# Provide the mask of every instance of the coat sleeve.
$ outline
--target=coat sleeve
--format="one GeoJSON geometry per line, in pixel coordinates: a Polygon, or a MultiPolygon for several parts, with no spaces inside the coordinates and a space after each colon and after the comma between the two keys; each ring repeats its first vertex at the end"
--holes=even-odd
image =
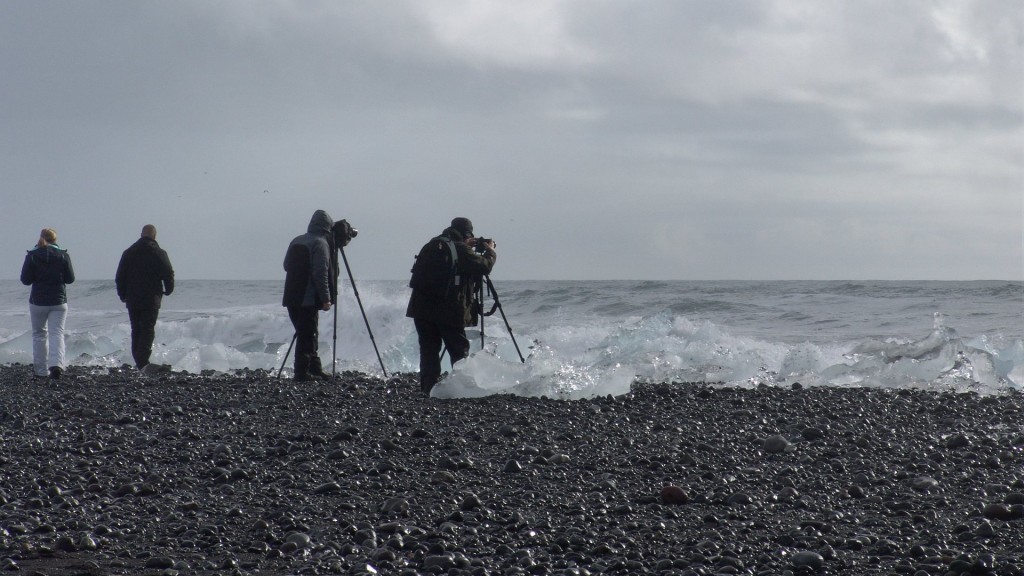
{"type": "Polygon", "coordinates": [[[464,274],[468,276],[476,276],[489,275],[496,260],[496,252],[489,249],[482,254],[477,252],[464,243],[458,242],[457,245],[459,252],[460,265],[464,274]]]}
{"type": "Polygon", "coordinates": [[[126,262],[127,255],[123,253],[118,265],[115,275],[115,281],[116,291],[120,301],[125,302],[126,300],[126,262]]]}
{"type": "Polygon", "coordinates": [[[34,281],[34,272],[31,261],[31,254],[27,254],[24,261],[20,276],[21,282],[25,285],[31,285],[34,281]]]}
{"type": "Polygon", "coordinates": [[[65,252],[64,255],[64,269],[63,273],[64,277],[64,284],[72,284],[75,280],[75,275],[71,259],[69,254],[65,252]]]}
{"type": "Polygon", "coordinates": [[[331,295],[329,275],[330,271],[330,258],[328,242],[322,239],[313,244],[311,275],[311,279],[314,284],[314,290],[321,302],[325,303],[332,302],[331,295]]]}
{"type": "Polygon", "coordinates": [[[175,285],[174,280],[174,272],[168,256],[166,252],[161,250],[160,258],[163,271],[162,280],[164,288],[164,295],[169,295],[173,293],[175,285]]]}

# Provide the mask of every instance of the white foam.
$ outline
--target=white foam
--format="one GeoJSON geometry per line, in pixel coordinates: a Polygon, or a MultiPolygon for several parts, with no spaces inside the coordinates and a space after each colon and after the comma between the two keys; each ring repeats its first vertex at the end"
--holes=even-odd
{"type": "MultiPolygon", "coordinates": [[[[633,379],[678,382],[720,382],[732,386],[775,385],[913,387],[993,393],[1011,388],[1024,390],[1024,346],[1020,338],[1005,338],[996,333],[961,337],[944,315],[929,316],[917,334],[841,338],[837,327],[825,337],[801,342],[792,338],[802,325],[811,335],[820,324],[800,324],[802,314],[787,314],[796,323],[781,331],[791,336],[787,342],[770,330],[740,332],[719,322],[668,311],[617,316],[598,314],[583,301],[577,304],[562,303],[553,314],[545,298],[565,297],[560,293],[534,295],[537,314],[510,314],[510,323],[526,362],[521,363],[507,328],[498,315],[485,319],[486,351],[480,354],[479,332],[469,331],[475,355],[460,364],[435,392],[444,397],[502,394],[578,398],[625,393],[633,379]]],[[[276,370],[281,366],[294,333],[284,308],[277,303],[278,284],[256,284],[254,289],[268,290],[248,304],[196,309],[165,307],[157,324],[153,361],[194,373],[209,370],[222,372],[245,368],[276,370]]],[[[331,368],[332,349],[338,360],[335,369],[379,373],[378,349],[388,372],[414,372],[418,366],[418,345],[412,323],[404,314],[409,291],[400,283],[378,283],[362,289],[362,298],[375,340],[369,338],[363,318],[350,292],[344,290],[335,333],[334,312],[320,314],[320,352],[325,368],[331,368]]],[[[109,286],[96,284],[73,306],[68,321],[67,356],[72,363],[108,367],[131,363],[127,315],[109,286]]],[[[17,304],[0,311],[0,364],[32,362],[27,305],[17,304]]],[[[192,290],[222,291],[231,286],[223,283],[196,283],[192,290]]],[[[891,329],[880,319],[870,327],[873,333],[904,330],[902,324],[891,329]]]]}

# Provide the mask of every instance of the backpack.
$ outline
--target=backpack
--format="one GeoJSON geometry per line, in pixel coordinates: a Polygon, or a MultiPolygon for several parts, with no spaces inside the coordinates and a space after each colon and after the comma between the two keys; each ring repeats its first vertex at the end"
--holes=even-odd
{"type": "Polygon", "coordinates": [[[423,294],[437,298],[442,298],[447,295],[452,286],[458,286],[460,282],[457,273],[457,266],[458,258],[455,243],[450,239],[444,236],[434,238],[423,246],[417,256],[411,270],[412,274],[409,284],[410,288],[423,294]]]}

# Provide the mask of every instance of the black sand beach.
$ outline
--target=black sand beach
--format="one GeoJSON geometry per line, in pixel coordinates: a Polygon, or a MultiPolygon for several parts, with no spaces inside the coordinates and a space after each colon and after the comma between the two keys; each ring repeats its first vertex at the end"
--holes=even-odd
{"type": "Polygon", "coordinates": [[[0,571],[21,574],[691,574],[1024,575],[1024,397],[836,388],[738,390],[695,384],[636,384],[628,396],[575,401],[498,396],[471,400],[423,400],[411,374],[386,382],[355,373],[325,384],[298,384],[259,372],[230,376],[101,374],[73,366],[61,381],[32,380],[27,366],[0,367],[0,571]]]}

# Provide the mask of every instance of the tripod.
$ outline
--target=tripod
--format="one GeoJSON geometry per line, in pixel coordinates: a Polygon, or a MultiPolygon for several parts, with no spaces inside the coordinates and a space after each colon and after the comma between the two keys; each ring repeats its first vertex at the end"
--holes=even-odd
{"type": "MultiPolygon", "coordinates": [[[[370,339],[373,346],[384,377],[388,377],[387,373],[369,323],[352,273],[343,246],[339,246],[339,250],[341,254],[359,307],[370,339]]],[[[332,347],[332,354],[336,355],[337,325],[337,308],[335,308],[334,333],[334,344],[332,347]]],[[[336,360],[331,363],[336,368],[336,360]]]]}
{"type": "Polygon", "coordinates": [[[525,364],[525,359],[522,354],[508,321],[500,301],[499,296],[489,276],[484,274],[483,281],[478,284],[478,303],[480,307],[480,327],[481,349],[483,348],[485,339],[484,318],[488,316],[492,316],[496,310],[500,312],[506,328],[514,345],[521,362],[525,364]],[[485,285],[488,293],[493,297],[493,304],[490,310],[484,314],[483,310],[484,292],[485,285]]]}

